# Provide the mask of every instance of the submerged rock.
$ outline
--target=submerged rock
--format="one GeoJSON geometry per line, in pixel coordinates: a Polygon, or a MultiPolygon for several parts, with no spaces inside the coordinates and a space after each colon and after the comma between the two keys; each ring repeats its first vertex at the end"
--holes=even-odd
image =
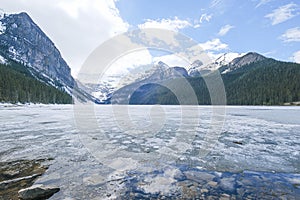
{"type": "Polygon", "coordinates": [[[18,192],[20,200],[39,200],[46,199],[50,197],[54,194],[58,192],[59,192],[60,188],[54,187],[48,187],[41,185],[35,185],[28,188],[22,189],[18,192]]]}
{"type": "Polygon", "coordinates": [[[20,160],[8,162],[0,162],[0,200],[8,200],[6,199],[14,200],[18,200],[18,191],[24,188],[30,187],[38,177],[42,175],[46,171],[48,167],[41,164],[48,160],[44,159],[39,160],[20,160]]]}

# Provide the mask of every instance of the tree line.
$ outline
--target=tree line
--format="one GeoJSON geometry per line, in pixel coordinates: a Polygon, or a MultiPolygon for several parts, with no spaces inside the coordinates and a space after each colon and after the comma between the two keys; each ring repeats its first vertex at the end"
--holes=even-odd
{"type": "Polygon", "coordinates": [[[37,80],[33,77],[28,69],[24,66],[18,63],[12,62],[9,64],[0,64],[0,102],[19,103],[17,102],[24,103],[33,103],[56,104],[68,104],[72,103],[72,97],[65,92],[59,89],[37,80]]]}
{"type": "MultiPolygon", "coordinates": [[[[229,105],[283,105],[284,103],[300,101],[300,64],[286,62],[282,62],[271,59],[267,59],[262,61],[257,62],[246,65],[239,69],[222,75],[226,93],[227,103],[229,105]]],[[[143,86],[133,93],[130,100],[130,104],[179,104],[178,98],[169,89],[158,84],[151,84],[146,86],[143,86]]],[[[209,92],[204,80],[202,77],[189,77],[187,80],[194,90],[198,100],[198,105],[210,105],[211,101],[209,92]]],[[[178,90],[177,94],[187,89],[175,78],[164,83],[164,85],[171,85],[178,90]]],[[[182,104],[189,104],[188,96],[184,97],[180,97],[182,104]]],[[[208,75],[206,79],[213,78],[208,75]]]]}

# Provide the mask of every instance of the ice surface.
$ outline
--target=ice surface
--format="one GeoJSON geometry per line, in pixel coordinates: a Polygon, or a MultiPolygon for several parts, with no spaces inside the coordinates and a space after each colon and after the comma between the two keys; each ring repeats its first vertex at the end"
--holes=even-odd
{"type": "Polygon", "coordinates": [[[204,180],[199,179],[198,184],[218,185],[221,189],[236,192],[237,178],[245,171],[251,172],[248,179],[241,182],[256,181],[254,172],[272,182],[272,175],[298,187],[300,174],[300,107],[227,107],[225,124],[220,135],[214,139],[213,147],[205,157],[201,156],[202,149],[211,140],[205,140],[209,131],[212,117],[212,108],[208,106],[162,106],[163,115],[150,114],[152,106],[129,106],[129,119],[126,113],[118,112],[125,107],[120,106],[115,112],[111,105],[94,106],[95,110],[91,113],[83,113],[86,119],[96,118],[96,130],[88,129],[84,131],[79,128],[79,124],[73,105],[22,105],[0,104],[0,161],[7,161],[25,159],[54,158],[45,175],[38,179],[37,183],[57,185],[62,191],[54,195],[51,199],[63,199],[79,197],[83,199],[90,199],[102,195],[106,197],[116,197],[124,193],[131,183],[137,184],[136,189],[145,193],[165,194],[175,191],[178,186],[178,180],[185,182],[185,175],[180,175],[180,166],[187,166],[192,169],[200,169],[204,172],[188,171],[189,177],[198,176],[204,180]],[[192,114],[188,120],[181,119],[183,110],[188,113],[198,109],[199,113],[198,119],[194,119],[192,114]],[[151,123],[159,121],[163,122],[159,129],[151,129],[151,123]],[[136,129],[129,129],[128,119],[136,129]],[[271,174],[262,175],[263,171],[271,174]],[[229,176],[225,173],[234,173],[229,176]]]}

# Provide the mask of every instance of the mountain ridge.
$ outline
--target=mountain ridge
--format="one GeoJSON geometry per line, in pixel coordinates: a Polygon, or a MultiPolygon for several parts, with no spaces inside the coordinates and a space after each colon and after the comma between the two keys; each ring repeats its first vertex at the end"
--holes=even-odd
{"type": "Polygon", "coordinates": [[[70,91],[76,83],[71,75],[71,70],[52,41],[50,39],[30,17],[26,12],[22,12],[17,14],[5,14],[0,20],[5,30],[0,34],[0,49],[1,47],[0,55],[5,58],[13,60],[22,64],[30,68],[38,73],[50,82],[58,87],[65,86],[65,89],[70,91]],[[55,82],[61,83],[57,86],[55,82]]]}
{"type": "Polygon", "coordinates": [[[75,99],[81,102],[94,101],[96,99],[86,92],[79,88],[71,73],[71,69],[63,58],[60,52],[52,41],[32,19],[25,11],[17,14],[0,14],[0,62],[5,65],[9,66],[16,62],[18,63],[28,70],[33,78],[47,85],[67,93],[75,99]]]}
{"type": "MultiPolygon", "coordinates": [[[[233,105],[282,105],[288,102],[296,102],[300,100],[300,64],[295,63],[278,61],[271,58],[268,58],[256,53],[251,52],[218,69],[221,73],[230,68],[231,70],[221,74],[228,98],[228,104],[233,105]]],[[[144,80],[141,82],[131,84],[119,89],[113,93],[110,103],[117,104],[178,104],[178,100],[174,95],[174,91],[170,91],[167,86],[172,86],[172,88],[178,94],[179,94],[189,88],[184,88],[181,83],[180,78],[176,77],[173,79],[168,79],[162,80],[156,84],[150,81],[144,80]]],[[[189,76],[186,79],[195,91],[198,99],[198,104],[210,105],[209,91],[202,76],[194,77],[189,76]]],[[[210,74],[205,74],[207,80],[213,78],[210,74]]],[[[190,102],[186,99],[187,104],[190,102]]]]}

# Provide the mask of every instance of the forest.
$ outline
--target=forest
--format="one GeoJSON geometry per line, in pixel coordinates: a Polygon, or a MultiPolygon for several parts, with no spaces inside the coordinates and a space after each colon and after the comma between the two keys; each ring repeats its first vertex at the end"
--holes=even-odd
{"type": "Polygon", "coordinates": [[[64,91],[49,85],[36,79],[29,70],[29,69],[20,64],[16,62],[11,62],[8,64],[0,64],[0,102],[19,103],[32,103],[55,104],[68,104],[72,103],[72,97],[64,91]]]}

